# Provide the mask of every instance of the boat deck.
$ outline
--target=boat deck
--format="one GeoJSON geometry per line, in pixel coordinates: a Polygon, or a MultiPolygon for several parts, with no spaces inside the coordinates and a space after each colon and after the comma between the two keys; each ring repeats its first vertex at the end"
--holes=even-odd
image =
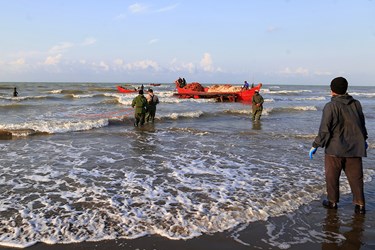
{"type": "Polygon", "coordinates": [[[215,98],[217,101],[222,102],[236,102],[238,97],[238,94],[236,93],[231,93],[211,92],[195,92],[193,93],[175,93],[174,95],[179,97],[180,98],[192,98],[196,99],[203,98],[201,99],[208,98],[215,98]]]}

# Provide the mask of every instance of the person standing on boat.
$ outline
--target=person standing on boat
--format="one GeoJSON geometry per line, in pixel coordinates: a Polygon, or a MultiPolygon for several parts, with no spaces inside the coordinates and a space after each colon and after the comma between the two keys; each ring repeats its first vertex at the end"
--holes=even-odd
{"type": "Polygon", "coordinates": [[[144,98],[143,91],[144,90],[139,90],[139,95],[134,98],[132,102],[132,107],[135,108],[135,121],[134,126],[138,127],[140,125],[144,125],[145,121],[145,117],[147,106],[147,100],[145,96],[144,98]]]}
{"type": "Polygon", "coordinates": [[[243,84],[242,90],[248,90],[249,88],[249,83],[246,81],[244,81],[244,86],[243,84]]]}
{"type": "Polygon", "coordinates": [[[347,177],[353,197],[354,211],[361,214],[365,214],[365,205],[362,158],[367,156],[367,152],[368,145],[366,141],[368,137],[367,130],[365,126],[365,119],[360,102],[347,94],[348,83],[346,79],[342,77],[337,77],[332,80],[330,85],[331,91],[331,101],[326,104],[324,108],[318,133],[309,152],[311,160],[319,147],[325,148],[325,156],[324,161],[327,198],[322,204],[326,209],[337,209],[337,205],[340,196],[339,189],[341,172],[344,171],[347,177]]]}
{"type": "Polygon", "coordinates": [[[255,90],[255,92],[252,98],[252,120],[255,121],[259,121],[262,114],[264,98],[260,95],[258,90],[255,90]]]}
{"type": "Polygon", "coordinates": [[[156,105],[159,104],[159,101],[158,97],[154,94],[152,89],[148,89],[148,94],[146,98],[147,100],[148,107],[147,109],[148,111],[146,115],[146,121],[154,123],[155,116],[156,112],[156,105]]]}

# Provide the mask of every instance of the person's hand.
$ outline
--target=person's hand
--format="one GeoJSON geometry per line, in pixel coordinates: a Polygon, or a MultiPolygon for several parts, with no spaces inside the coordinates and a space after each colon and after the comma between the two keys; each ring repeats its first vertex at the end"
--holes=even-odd
{"type": "Polygon", "coordinates": [[[368,144],[366,140],[365,142],[365,148],[367,151],[368,148],[368,144]]]}
{"type": "Polygon", "coordinates": [[[313,154],[315,154],[317,150],[317,149],[318,148],[312,147],[309,152],[309,155],[310,159],[313,159],[313,154]]]}

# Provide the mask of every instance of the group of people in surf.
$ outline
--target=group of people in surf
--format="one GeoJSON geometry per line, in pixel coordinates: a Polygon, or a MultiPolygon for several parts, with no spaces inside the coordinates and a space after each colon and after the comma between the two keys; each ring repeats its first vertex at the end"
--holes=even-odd
{"type": "Polygon", "coordinates": [[[185,78],[183,78],[179,77],[177,81],[180,88],[182,88],[186,86],[186,82],[185,78]]]}
{"type": "Polygon", "coordinates": [[[159,98],[154,94],[152,89],[150,87],[147,91],[147,96],[144,96],[144,92],[143,83],[140,89],[137,96],[133,99],[132,104],[133,109],[134,107],[135,115],[135,120],[134,125],[135,127],[142,126],[146,123],[144,122],[149,122],[154,123],[156,111],[156,107],[159,102],[159,98]]]}

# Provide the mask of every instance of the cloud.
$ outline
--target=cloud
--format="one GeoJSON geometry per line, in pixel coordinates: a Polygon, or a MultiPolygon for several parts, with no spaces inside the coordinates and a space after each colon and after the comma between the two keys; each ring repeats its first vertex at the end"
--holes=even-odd
{"type": "Polygon", "coordinates": [[[124,63],[123,59],[115,59],[114,62],[114,64],[118,66],[122,66],[124,63]]]}
{"type": "Polygon", "coordinates": [[[302,75],[307,76],[309,74],[309,70],[305,68],[301,67],[299,67],[295,69],[294,70],[289,68],[290,67],[286,67],[286,68],[278,72],[281,74],[286,75],[302,75]]]}
{"type": "Polygon", "coordinates": [[[55,54],[61,53],[74,46],[74,44],[69,42],[62,42],[57,45],[53,46],[49,51],[50,53],[55,54]]]}
{"type": "Polygon", "coordinates": [[[133,13],[139,13],[147,11],[149,7],[145,5],[137,3],[135,4],[133,4],[128,7],[129,11],[133,13]]]}
{"type": "Polygon", "coordinates": [[[276,32],[280,30],[280,28],[278,27],[273,26],[269,26],[267,29],[267,32],[270,33],[276,32]]]}
{"type": "Polygon", "coordinates": [[[91,37],[87,38],[80,44],[83,46],[88,46],[96,43],[96,39],[91,37]]]}
{"type": "Polygon", "coordinates": [[[99,64],[99,67],[105,71],[107,71],[111,68],[104,62],[102,60],[99,64]]]}
{"type": "Polygon", "coordinates": [[[204,52],[203,57],[200,61],[198,66],[191,62],[185,63],[179,63],[176,58],[173,59],[170,64],[171,64],[170,70],[174,72],[183,71],[187,71],[190,73],[195,73],[197,69],[201,69],[205,72],[210,72],[208,73],[217,72],[223,72],[221,68],[217,67],[214,67],[212,58],[210,54],[209,53],[205,53],[204,52]]]}
{"type": "Polygon", "coordinates": [[[173,5],[167,6],[156,10],[155,12],[165,12],[174,10],[178,5],[179,4],[175,4],[173,5]]]}
{"type": "Polygon", "coordinates": [[[172,58],[174,59],[170,62],[170,67],[168,67],[170,71],[174,72],[185,71],[189,72],[190,73],[194,73],[196,71],[196,67],[193,62],[185,63],[179,63],[177,59],[176,58],[172,58]]]}
{"type": "Polygon", "coordinates": [[[120,14],[115,17],[114,16],[114,20],[122,20],[126,18],[126,14],[124,13],[122,13],[120,14]]]}
{"type": "Polygon", "coordinates": [[[24,58],[20,58],[16,60],[9,63],[11,65],[25,65],[25,59],[24,58]]]}
{"type": "Polygon", "coordinates": [[[160,67],[157,62],[150,60],[141,60],[143,61],[133,62],[135,63],[126,64],[126,69],[131,70],[139,70],[152,69],[156,71],[157,71],[161,68],[160,67]]]}
{"type": "Polygon", "coordinates": [[[175,9],[178,5],[178,4],[171,5],[163,7],[156,9],[150,9],[152,8],[148,5],[137,3],[136,3],[129,6],[128,9],[131,13],[143,13],[147,12],[158,13],[171,11],[175,9]]]}
{"type": "Polygon", "coordinates": [[[314,72],[315,75],[320,76],[329,76],[333,75],[332,72],[327,72],[318,71],[314,72]]]}
{"type": "Polygon", "coordinates": [[[196,67],[193,63],[189,62],[191,63],[187,63],[182,65],[183,69],[187,70],[189,73],[194,73],[196,71],[196,67]]]}
{"type": "Polygon", "coordinates": [[[62,54],[58,54],[53,56],[48,56],[44,62],[43,64],[48,65],[57,65],[60,61],[62,57],[62,54]]]}
{"type": "Polygon", "coordinates": [[[147,43],[152,44],[159,42],[159,39],[152,39],[147,43]]]}
{"type": "Polygon", "coordinates": [[[204,53],[203,57],[200,62],[200,66],[202,67],[204,71],[208,72],[212,72],[216,69],[214,69],[212,59],[210,54],[208,53],[204,53]]]}

